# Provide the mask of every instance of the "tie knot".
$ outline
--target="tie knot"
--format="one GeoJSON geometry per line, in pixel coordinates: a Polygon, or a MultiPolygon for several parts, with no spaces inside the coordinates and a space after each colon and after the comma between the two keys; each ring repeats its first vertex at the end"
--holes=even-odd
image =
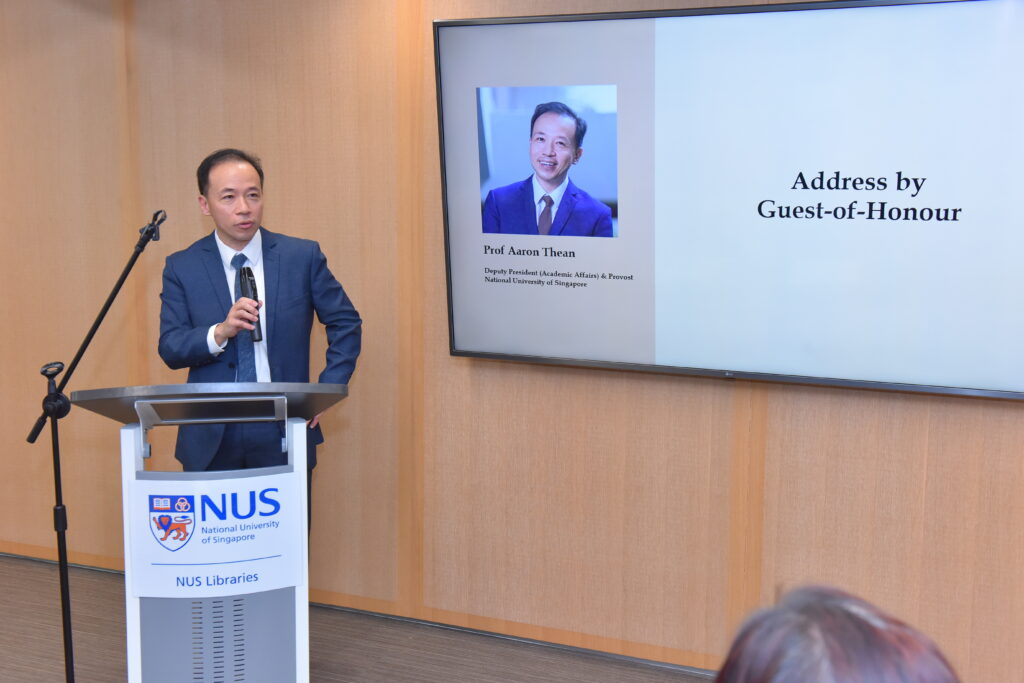
{"type": "Polygon", "coordinates": [[[550,208],[553,204],[553,198],[546,194],[542,196],[541,201],[544,203],[545,207],[550,208]]]}
{"type": "Polygon", "coordinates": [[[231,263],[232,267],[236,270],[240,270],[245,264],[248,258],[242,253],[238,253],[232,258],[231,263]]]}

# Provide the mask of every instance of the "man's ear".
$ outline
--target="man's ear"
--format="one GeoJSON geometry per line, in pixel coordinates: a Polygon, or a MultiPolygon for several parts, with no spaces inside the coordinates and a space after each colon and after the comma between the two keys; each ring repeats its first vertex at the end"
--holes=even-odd
{"type": "Polygon", "coordinates": [[[199,205],[203,214],[208,216],[211,215],[210,213],[208,201],[204,195],[198,195],[198,201],[199,205]]]}
{"type": "Polygon", "coordinates": [[[582,156],[584,151],[582,147],[580,147],[576,149],[574,156],[573,164],[575,164],[579,161],[582,156]]]}

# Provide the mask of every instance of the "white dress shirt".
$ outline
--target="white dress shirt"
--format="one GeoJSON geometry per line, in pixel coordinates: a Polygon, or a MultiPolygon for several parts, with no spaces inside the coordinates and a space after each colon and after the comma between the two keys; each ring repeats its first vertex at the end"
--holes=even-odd
{"type": "MultiPolygon", "coordinates": [[[[229,291],[232,296],[232,304],[235,298],[236,273],[231,261],[237,253],[245,254],[247,260],[246,264],[252,269],[257,285],[257,294],[264,303],[259,312],[263,339],[254,343],[254,352],[257,382],[271,382],[271,377],[267,346],[268,312],[265,300],[266,293],[262,253],[262,234],[258,230],[250,241],[239,253],[225,245],[215,231],[214,236],[220,255],[229,291]]],[[[216,356],[223,352],[227,344],[227,339],[222,346],[215,342],[215,324],[208,331],[207,340],[210,353],[216,356]]]]}
{"type": "Polygon", "coordinates": [[[535,206],[535,218],[539,222],[540,215],[544,208],[544,204],[541,200],[544,195],[550,196],[553,201],[551,215],[553,225],[557,211],[568,185],[568,174],[559,186],[550,192],[545,191],[537,179],[536,174],[532,178],[533,193],[535,206]]]}

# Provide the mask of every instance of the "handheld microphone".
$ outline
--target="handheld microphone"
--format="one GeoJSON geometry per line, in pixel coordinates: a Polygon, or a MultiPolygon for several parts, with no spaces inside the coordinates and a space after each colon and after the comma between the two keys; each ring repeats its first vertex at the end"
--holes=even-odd
{"type": "MultiPolygon", "coordinates": [[[[245,266],[240,269],[240,278],[241,296],[259,301],[256,280],[250,267],[245,266]]],[[[257,313],[257,320],[253,323],[255,328],[251,333],[253,342],[262,341],[262,334],[260,321],[257,313]]]]}

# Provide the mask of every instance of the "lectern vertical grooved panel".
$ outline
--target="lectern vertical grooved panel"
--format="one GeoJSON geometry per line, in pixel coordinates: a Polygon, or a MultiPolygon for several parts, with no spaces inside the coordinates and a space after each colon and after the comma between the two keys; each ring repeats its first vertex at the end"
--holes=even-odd
{"type": "Polygon", "coordinates": [[[286,588],[267,592],[192,600],[168,598],[141,598],[140,603],[142,622],[163,624],[165,628],[144,630],[141,644],[142,676],[143,681],[201,681],[205,683],[227,683],[236,681],[276,683],[295,679],[295,622],[279,618],[294,605],[294,589],[286,588]]]}

